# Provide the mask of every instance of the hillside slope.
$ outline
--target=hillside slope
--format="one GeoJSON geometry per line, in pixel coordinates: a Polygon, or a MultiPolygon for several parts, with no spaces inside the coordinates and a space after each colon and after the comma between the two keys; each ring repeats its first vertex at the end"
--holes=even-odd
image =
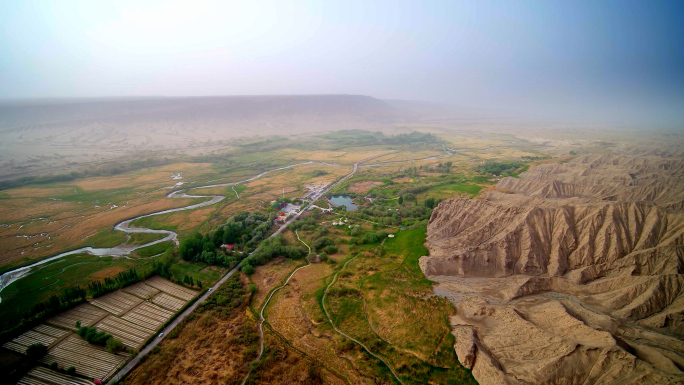
{"type": "Polygon", "coordinates": [[[472,368],[476,379],[482,384],[506,384],[683,383],[684,371],[684,215],[682,211],[684,163],[681,159],[638,158],[611,155],[579,157],[567,163],[536,166],[519,178],[503,178],[497,186],[501,192],[491,191],[482,200],[454,199],[445,201],[435,209],[429,223],[427,243],[431,255],[421,258],[421,268],[430,279],[439,282],[434,291],[451,299],[457,311],[451,322],[457,342],[455,347],[461,363],[472,368]]]}

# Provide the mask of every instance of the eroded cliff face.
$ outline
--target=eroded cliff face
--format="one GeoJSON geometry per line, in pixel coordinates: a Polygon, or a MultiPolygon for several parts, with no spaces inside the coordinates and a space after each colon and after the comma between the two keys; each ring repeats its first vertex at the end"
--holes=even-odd
{"type": "Polygon", "coordinates": [[[428,225],[427,246],[431,254],[419,260],[424,273],[437,283],[435,292],[450,299],[456,308],[456,315],[451,319],[458,357],[481,384],[515,384],[684,383],[684,211],[684,163],[681,159],[620,157],[614,156],[583,156],[567,163],[536,166],[519,178],[505,178],[482,199],[452,199],[443,202],[435,209],[428,225]]]}

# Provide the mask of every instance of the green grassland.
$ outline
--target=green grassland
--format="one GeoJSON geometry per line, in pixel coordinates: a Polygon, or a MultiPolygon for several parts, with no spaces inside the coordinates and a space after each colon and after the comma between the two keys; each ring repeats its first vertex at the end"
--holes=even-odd
{"type": "Polygon", "coordinates": [[[118,272],[134,267],[138,268],[139,263],[129,260],[111,257],[99,257],[87,254],[80,254],[65,257],[55,261],[47,262],[34,272],[27,276],[14,282],[4,289],[1,294],[2,300],[0,304],[0,317],[4,320],[22,318],[23,314],[30,310],[36,303],[47,300],[51,295],[61,295],[65,289],[80,286],[84,289],[88,283],[96,279],[94,275],[106,269],[111,269],[118,272]]]}
{"type": "Polygon", "coordinates": [[[399,232],[394,239],[388,239],[373,252],[366,251],[350,262],[338,277],[338,281],[329,290],[327,302],[331,310],[333,322],[342,330],[367,345],[374,353],[382,355],[390,361],[404,383],[475,383],[471,374],[458,363],[453,347],[453,337],[450,333],[448,318],[453,312],[453,306],[445,299],[431,296],[431,282],[425,279],[418,265],[418,258],[428,253],[422,244],[425,240],[425,228],[399,232]]]}

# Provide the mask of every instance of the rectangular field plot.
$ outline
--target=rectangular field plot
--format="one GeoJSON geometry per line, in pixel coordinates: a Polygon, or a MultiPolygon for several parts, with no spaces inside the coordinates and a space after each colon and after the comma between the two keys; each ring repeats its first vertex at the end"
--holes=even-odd
{"type": "Polygon", "coordinates": [[[108,313],[103,310],[89,304],[81,304],[74,308],[51,318],[46,321],[48,323],[57,326],[59,326],[73,330],[76,329],[75,325],[77,321],[80,321],[82,326],[91,326],[101,318],[108,314],[108,313]]]}
{"type": "Polygon", "coordinates": [[[26,352],[26,348],[31,345],[37,343],[41,343],[48,347],[58,339],[69,332],[45,325],[40,325],[26,332],[25,332],[14,339],[2,345],[3,347],[23,354],[26,352]]]}
{"type": "Polygon", "coordinates": [[[115,291],[115,292],[108,294],[90,301],[90,303],[118,316],[122,315],[143,301],[143,300],[135,296],[119,291],[115,291]]]}
{"type": "Polygon", "coordinates": [[[128,348],[139,349],[142,345],[156,330],[148,329],[117,317],[110,315],[105,318],[95,325],[97,329],[110,334],[114,337],[121,340],[128,348]]]}
{"type": "Polygon", "coordinates": [[[88,380],[63,374],[41,367],[35,367],[28,372],[23,378],[19,380],[18,385],[92,385],[94,382],[88,380]]]}
{"type": "Polygon", "coordinates": [[[140,282],[122,289],[124,291],[142,298],[147,299],[151,298],[159,292],[159,290],[147,285],[143,282],[140,282]]]}
{"type": "Polygon", "coordinates": [[[121,317],[121,318],[148,329],[156,331],[160,327],[173,316],[174,313],[170,311],[148,302],[144,302],[141,304],[121,317]]]}
{"type": "Polygon", "coordinates": [[[184,300],[189,301],[199,294],[199,293],[193,290],[185,288],[179,285],[174,284],[167,280],[158,276],[155,276],[145,281],[144,281],[147,285],[151,286],[173,296],[180,298],[184,300]]]}
{"type": "Polygon", "coordinates": [[[111,354],[101,347],[90,344],[84,340],[77,336],[72,334],[52,348],[48,353],[41,361],[47,364],[57,362],[60,367],[67,368],[71,366],[75,366],[77,373],[88,377],[102,380],[112,375],[121,364],[127,359],[127,355],[123,353],[115,354],[111,354]]]}
{"type": "Polygon", "coordinates": [[[152,302],[164,308],[172,310],[176,312],[182,308],[188,301],[177,298],[165,293],[158,293],[152,300],[152,302]]]}

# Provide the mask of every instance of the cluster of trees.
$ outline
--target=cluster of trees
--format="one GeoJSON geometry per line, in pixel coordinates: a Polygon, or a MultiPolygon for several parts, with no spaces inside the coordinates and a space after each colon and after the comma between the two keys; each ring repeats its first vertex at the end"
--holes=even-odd
{"type": "Polygon", "coordinates": [[[73,304],[79,303],[85,300],[88,293],[78,285],[76,288],[66,288],[61,296],[52,295],[48,300],[36,304],[30,313],[25,316],[25,318],[29,318],[33,316],[45,313],[51,313],[56,312],[68,307],[73,304]]]}
{"type": "Polygon", "coordinates": [[[246,305],[247,292],[245,291],[244,286],[237,275],[235,275],[219,286],[214,294],[208,297],[206,301],[198,305],[198,312],[201,313],[207,311],[214,311],[217,316],[228,316],[230,311],[242,305],[246,305]]]}
{"type": "Polygon", "coordinates": [[[256,251],[243,261],[242,271],[246,274],[254,274],[254,266],[256,266],[264,264],[276,257],[282,256],[293,259],[299,259],[303,258],[308,254],[308,250],[304,247],[288,245],[285,239],[280,235],[264,240],[256,251]]]}
{"type": "Polygon", "coordinates": [[[318,216],[310,216],[304,219],[299,219],[291,223],[288,227],[292,230],[297,230],[310,231],[315,229],[317,224],[318,216]]]}
{"type": "MultiPolygon", "coordinates": [[[[384,226],[395,226],[403,224],[407,226],[416,224],[417,222],[429,220],[431,213],[431,208],[425,205],[411,205],[389,206],[378,205],[372,208],[361,208],[354,212],[353,216],[362,219],[378,223],[384,226]]],[[[437,204],[436,200],[434,203],[437,204]]]]}
{"type": "Polygon", "coordinates": [[[317,169],[312,172],[312,176],[315,177],[317,177],[329,174],[328,172],[323,170],[317,169]]]}
{"type": "Polygon", "coordinates": [[[441,204],[441,199],[435,200],[435,198],[433,197],[428,197],[430,198],[426,198],[424,202],[423,201],[424,206],[430,209],[432,209],[436,207],[440,202],[441,204]]]}
{"type": "Polygon", "coordinates": [[[135,268],[132,268],[127,271],[121,272],[113,278],[105,278],[104,281],[93,281],[88,284],[88,290],[93,298],[109,293],[118,289],[118,288],[128,286],[141,280],[141,278],[138,274],[135,268]]]}
{"type": "Polygon", "coordinates": [[[196,284],[201,289],[203,286],[202,282],[200,280],[194,281],[194,279],[190,276],[187,273],[184,277],[182,282],[192,287],[193,286],[196,284]]]}
{"type": "Polygon", "coordinates": [[[242,212],[231,217],[226,224],[220,227],[212,234],[205,234],[195,233],[181,242],[180,247],[180,255],[185,261],[203,262],[213,265],[218,264],[228,266],[233,266],[239,262],[240,258],[236,256],[226,256],[219,249],[221,244],[231,244],[235,245],[234,249],[246,251],[255,247],[267,236],[276,213],[271,214],[242,212]]]}
{"type": "Polygon", "coordinates": [[[77,329],[76,333],[85,340],[89,343],[96,345],[105,346],[107,342],[113,335],[100,331],[98,332],[96,328],[87,326],[81,326],[80,322],[79,320],[76,324],[77,329]]]}
{"type": "Polygon", "coordinates": [[[382,142],[389,144],[413,144],[422,142],[423,143],[439,143],[442,141],[434,135],[429,133],[412,132],[408,134],[402,134],[385,138],[382,142]]]}
{"type": "Polygon", "coordinates": [[[452,165],[453,165],[451,161],[448,161],[444,163],[440,162],[435,167],[431,167],[427,165],[420,166],[420,170],[423,170],[429,172],[450,173],[452,165]]]}
{"type": "Polygon", "coordinates": [[[388,236],[388,234],[386,231],[382,230],[375,232],[363,232],[358,225],[353,227],[349,231],[349,235],[353,236],[350,240],[350,244],[366,244],[379,242],[388,236]],[[364,236],[361,238],[357,238],[362,235],[364,236]]]}
{"type": "Polygon", "coordinates": [[[77,329],[76,333],[89,343],[101,346],[105,346],[110,353],[115,353],[124,349],[124,345],[122,341],[113,337],[112,335],[101,331],[97,331],[96,327],[81,326],[81,322],[77,320],[76,325],[77,329]]]}
{"type": "Polygon", "coordinates": [[[167,260],[163,262],[158,260],[153,261],[153,272],[162,277],[171,280],[172,276],[172,274],[170,270],[171,266],[171,262],[168,258],[167,260]]]}
{"type": "Polygon", "coordinates": [[[488,162],[482,165],[480,165],[475,169],[478,173],[482,174],[495,175],[508,176],[512,175],[519,169],[526,165],[522,162],[508,161],[499,161],[497,162],[488,162]]]}

